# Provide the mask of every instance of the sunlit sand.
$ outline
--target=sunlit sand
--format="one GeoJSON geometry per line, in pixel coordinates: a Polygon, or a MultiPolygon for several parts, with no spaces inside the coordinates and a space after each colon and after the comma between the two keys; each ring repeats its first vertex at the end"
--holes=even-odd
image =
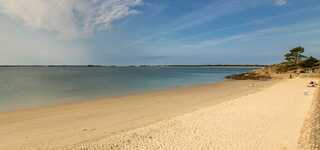
{"type": "Polygon", "coordinates": [[[316,89],[307,87],[308,82],[312,79],[306,78],[298,79],[274,81],[228,81],[218,84],[189,87],[129,96],[99,100],[88,102],[45,107],[0,114],[0,129],[1,137],[0,149],[79,149],[83,148],[112,149],[267,149],[292,149],[296,148],[305,117],[312,103],[316,89]]]}

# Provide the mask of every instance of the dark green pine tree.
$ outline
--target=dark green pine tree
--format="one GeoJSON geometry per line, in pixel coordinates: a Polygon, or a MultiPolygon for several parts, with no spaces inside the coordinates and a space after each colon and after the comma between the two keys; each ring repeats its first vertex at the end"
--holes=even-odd
{"type": "Polygon", "coordinates": [[[302,58],[306,58],[307,57],[303,55],[304,51],[304,48],[302,47],[297,47],[292,49],[288,52],[290,53],[285,54],[285,60],[291,64],[297,65],[301,62],[302,58]]]}
{"type": "Polygon", "coordinates": [[[315,58],[311,56],[312,57],[310,57],[304,61],[303,62],[301,65],[302,67],[309,68],[317,66],[319,62],[320,61],[315,58]]]}

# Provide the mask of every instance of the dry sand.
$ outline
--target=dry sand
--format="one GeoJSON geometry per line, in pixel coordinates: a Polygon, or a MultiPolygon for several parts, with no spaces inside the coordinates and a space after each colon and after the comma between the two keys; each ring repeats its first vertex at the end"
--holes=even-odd
{"type": "Polygon", "coordinates": [[[310,88],[306,86],[310,79],[295,79],[293,80],[283,80],[273,85],[274,82],[240,81],[233,81],[217,84],[192,87],[144,94],[76,104],[65,105],[4,113],[0,113],[0,149],[86,149],[173,149],[203,149],[234,150],[238,149],[245,150],[271,150],[296,149],[300,132],[303,122],[312,102],[316,88],[310,88]]]}
{"type": "Polygon", "coordinates": [[[27,110],[20,110],[12,112],[4,112],[0,113],[0,150],[41,149],[54,148],[59,149],[73,145],[92,141],[96,141],[122,132],[152,124],[159,121],[164,120],[209,106],[217,104],[245,95],[261,90],[272,85],[277,81],[260,82],[256,81],[226,81],[217,84],[203,85],[158,91],[129,96],[101,99],[88,102],[36,108],[27,110]],[[249,86],[254,84],[256,86],[249,86]]]}
{"type": "Polygon", "coordinates": [[[317,96],[313,101],[312,106],[305,120],[303,129],[302,130],[300,137],[299,144],[299,150],[320,150],[320,92],[319,90],[317,96]]]}
{"type": "Polygon", "coordinates": [[[219,150],[292,150],[297,149],[300,132],[306,115],[311,106],[316,88],[308,88],[307,84],[310,79],[296,79],[292,80],[286,80],[278,84],[257,93],[241,97],[231,101],[177,117],[173,119],[165,121],[152,125],[108,138],[103,139],[73,148],[74,149],[86,148],[91,149],[107,149],[152,150],[156,149],[175,150],[188,150],[205,149],[210,150],[214,149],[219,150]]]}

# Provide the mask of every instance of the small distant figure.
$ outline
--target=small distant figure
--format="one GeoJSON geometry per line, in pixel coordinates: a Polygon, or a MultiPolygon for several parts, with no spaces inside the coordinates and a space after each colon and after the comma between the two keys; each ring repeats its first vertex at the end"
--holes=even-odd
{"type": "Polygon", "coordinates": [[[292,73],[291,75],[290,73],[289,78],[292,79],[293,77],[292,73]]]}
{"type": "Polygon", "coordinates": [[[317,87],[318,85],[315,81],[311,81],[308,86],[309,87],[317,87]]]}

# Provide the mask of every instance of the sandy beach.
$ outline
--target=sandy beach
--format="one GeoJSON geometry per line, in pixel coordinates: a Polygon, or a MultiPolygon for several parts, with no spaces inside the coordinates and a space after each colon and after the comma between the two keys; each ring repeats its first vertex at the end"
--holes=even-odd
{"type": "Polygon", "coordinates": [[[301,134],[299,139],[298,148],[300,150],[316,150],[320,149],[320,91],[318,90],[317,94],[307,115],[305,119],[303,129],[302,127],[301,134]]]}
{"type": "Polygon", "coordinates": [[[220,83],[173,89],[152,92],[128,96],[102,99],[78,103],[44,107],[0,113],[0,149],[31,149],[60,148],[82,143],[88,141],[93,141],[130,130],[148,125],[177,116],[230,100],[262,90],[279,81],[258,82],[260,81],[225,81],[220,83]]]}
{"type": "Polygon", "coordinates": [[[298,144],[301,130],[306,116],[311,107],[316,89],[305,87],[310,79],[296,79],[294,80],[286,80],[262,91],[214,106],[181,116],[146,127],[138,129],[119,135],[75,148],[104,149],[168,149],[172,150],[177,149],[213,149],[224,150],[228,149],[237,150],[246,150],[250,149],[257,150],[282,150],[287,149],[291,150],[298,149],[298,144]]]}
{"type": "Polygon", "coordinates": [[[215,84],[197,86],[158,91],[128,96],[100,99],[94,101],[37,108],[0,113],[0,149],[20,150],[47,149],[79,149],[83,148],[94,149],[267,149],[295,149],[305,117],[311,106],[316,88],[307,88],[307,83],[312,79],[300,79],[273,81],[227,81],[215,84]]]}
{"type": "Polygon", "coordinates": [[[319,48],[320,30],[320,0],[128,0],[0,0],[0,150],[320,150],[320,52],[319,48]]]}

